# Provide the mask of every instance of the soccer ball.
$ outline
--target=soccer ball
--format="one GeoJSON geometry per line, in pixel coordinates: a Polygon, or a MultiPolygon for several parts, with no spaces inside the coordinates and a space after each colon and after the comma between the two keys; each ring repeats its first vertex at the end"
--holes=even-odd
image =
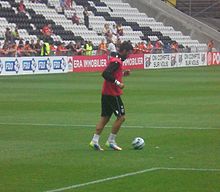
{"type": "Polygon", "coordinates": [[[144,145],[145,147],[145,142],[143,138],[139,137],[137,137],[133,140],[132,144],[133,148],[137,150],[143,149],[144,145]]]}

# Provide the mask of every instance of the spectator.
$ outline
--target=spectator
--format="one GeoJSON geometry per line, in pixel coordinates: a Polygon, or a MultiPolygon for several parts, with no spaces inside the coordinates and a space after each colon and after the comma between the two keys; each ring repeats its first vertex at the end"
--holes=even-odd
{"type": "Polygon", "coordinates": [[[24,47],[24,56],[33,56],[35,54],[35,50],[31,48],[31,46],[29,42],[30,41],[26,41],[24,47]]]}
{"type": "Polygon", "coordinates": [[[185,52],[187,53],[191,53],[191,48],[187,45],[185,48],[185,52]]]}
{"type": "Polygon", "coordinates": [[[117,53],[116,47],[112,40],[108,40],[108,50],[110,54],[110,56],[111,56],[115,57],[117,53]]]}
{"type": "Polygon", "coordinates": [[[50,54],[51,56],[55,56],[56,55],[57,47],[55,46],[53,40],[50,44],[50,54]]]}
{"type": "Polygon", "coordinates": [[[34,50],[35,48],[35,46],[34,39],[31,39],[30,48],[34,50]]]}
{"type": "Polygon", "coordinates": [[[23,56],[24,50],[24,44],[22,39],[20,39],[17,47],[17,55],[19,56],[23,56]]]}
{"type": "Polygon", "coordinates": [[[109,25],[110,24],[104,24],[104,27],[102,32],[104,37],[105,36],[107,38],[109,38],[110,35],[112,35],[109,25]]]}
{"type": "Polygon", "coordinates": [[[67,56],[71,56],[75,54],[76,51],[75,46],[73,42],[68,42],[70,43],[66,46],[67,52],[67,56]]]}
{"type": "Polygon", "coordinates": [[[150,40],[149,40],[147,45],[146,48],[145,53],[152,53],[153,51],[154,46],[152,44],[150,40]]]}
{"type": "Polygon", "coordinates": [[[164,46],[164,53],[171,53],[171,47],[170,43],[166,43],[164,46]]]}
{"type": "Polygon", "coordinates": [[[7,56],[8,52],[9,45],[8,47],[9,43],[9,42],[5,40],[3,45],[1,49],[0,48],[0,52],[1,56],[7,56]]]}
{"type": "Polygon", "coordinates": [[[8,45],[7,56],[11,57],[15,57],[17,50],[17,46],[15,42],[14,42],[12,43],[11,43],[8,45]]]}
{"type": "Polygon", "coordinates": [[[118,24],[116,28],[117,28],[117,33],[119,36],[123,36],[124,34],[124,33],[123,29],[122,24],[118,24]]]}
{"type": "Polygon", "coordinates": [[[211,39],[208,43],[208,52],[212,52],[214,47],[214,41],[212,40],[211,39]]]}
{"type": "Polygon", "coordinates": [[[121,42],[120,38],[117,38],[117,40],[115,44],[117,52],[119,52],[119,49],[122,42],[121,42]]]}
{"type": "Polygon", "coordinates": [[[6,42],[10,42],[9,43],[14,41],[14,39],[11,31],[10,28],[6,28],[5,37],[6,42]]]}
{"type": "Polygon", "coordinates": [[[98,47],[98,55],[103,55],[107,54],[107,44],[105,43],[105,39],[102,39],[102,40],[98,47]]]}
{"type": "Polygon", "coordinates": [[[89,14],[87,5],[84,9],[83,13],[84,17],[84,23],[88,29],[89,27],[89,14]]]}
{"type": "Polygon", "coordinates": [[[86,42],[88,41],[86,41],[84,47],[84,52],[86,56],[91,56],[93,51],[93,45],[91,41],[86,42]]]}
{"type": "Polygon", "coordinates": [[[65,47],[65,43],[63,42],[61,43],[59,43],[56,50],[56,56],[62,56],[66,54],[67,50],[65,47]]]}
{"type": "Polygon", "coordinates": [[[171,45],[171,52],[174,53],[178,53],[178,49],[179,49],[178,43],[174,41],[171,45]]]}
{"type": "Polygon", "coordinates": [[[82,55],[83,53],[83,49],[80,42],[77,42],[77,43],[75,47],[75,54],[78,55],[82,55]]]}
{"type": "Polygon", "coordinates": [[[154,52],[157,54],[163,53],[162,52],[162,42],[159,40],[157,40],[155,44],[155,48],[154,52]]]}
{"type": "Polygon", "coordinates": [[[117,33],[117,29],[115,24],[114,23],[111,29],[111,33],[116,36],[118,36],[117,33]]]}
{"type": "Polygon", "coordinates": [[[60,6],[64,12],[65,4],[65,0],[59,0],[60,4],[60,6]]]}
{"type": "Polygon", "coordinates": [[[12,35],[15,40],[19,40],[20,38],[19,31],[18,33],[18,28],[16,27],[14,31],[13,30],[12,35]]]}
{"type": "Polygon", "coordinates": [[[46,25],[45,25],[41,31],[45,37],[49,37],[53,34],[52,25],[50,24],[46,25]]]}
{"type": "Polygon", "coordinates": [[[19,13],[25,13],[26,8],[24,4],[23,0],[21,0],[19,4],[18,5],[17,9],[19,13]]]}
{"type": "Polygon", "coordinates": [[[45,38],[45,40],[42,46],[41,51],[41,56],[49,56],[50,54],[50,49],[49,38],[45,38]]]}
{"type": "Polygon", "coordinates": [[[34,47],[35,51],[36,51],[36,55],[39,56],[40,56],[41,52],[41,48],[40,39],[38,39],[34,47]]]}
{"type": "Polygon", "coordinates": [[[79,25],[80,21],[80,19],[77,15],[76,12],[75,12],[72,17],[72,23],[75,24],[79,25]]]}
{"type": "Polygon", "coordinates": [[[72,6],[73,0],[65,0],[65,8],[68,9],[72,9],[72,6]]]}
{"type": "Polygon", "coordinates": [[[145,42],[142,41],[139,45],[138,48],[139,53],[144,53],[144,52],[147,48],[145,42]]]}

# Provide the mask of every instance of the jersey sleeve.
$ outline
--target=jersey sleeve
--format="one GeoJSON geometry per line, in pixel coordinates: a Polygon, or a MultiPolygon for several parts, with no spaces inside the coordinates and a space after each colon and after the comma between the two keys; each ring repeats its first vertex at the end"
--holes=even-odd
{"type": "Polygon", "coordinates": [[[106,68],[102,74],[102,75],[104,79],[113,83],[115,82],[115,79],[112,74],[114,72],[119,68],[119,63],[115,62],[111,63],[110,63],[107,68],[106,68]]]}

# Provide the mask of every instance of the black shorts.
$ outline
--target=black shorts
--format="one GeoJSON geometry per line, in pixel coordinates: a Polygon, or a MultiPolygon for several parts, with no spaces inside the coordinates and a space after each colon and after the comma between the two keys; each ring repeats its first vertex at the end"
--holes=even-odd
{"type": "Polygon", "coordinates": [[[102,109],[101,116],[104,117],[111,117],[111,116],[114,112],[115,116],[119,117],[125,115],[125,110],[124,105],[122,101],[120,96],[116,96],[102,95],[101,101],[102,109]]]}

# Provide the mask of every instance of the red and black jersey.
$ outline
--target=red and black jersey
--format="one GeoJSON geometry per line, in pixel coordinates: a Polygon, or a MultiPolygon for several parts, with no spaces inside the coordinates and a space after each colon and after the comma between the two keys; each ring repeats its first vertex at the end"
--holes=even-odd
{"type": "Polygon", "coordinates": [[[119,56],[115,57],[111,57],[109,60],[109,61],[108,65],[102,74],[105,80],[104,81],[102,91],[102,95],[119,96],[123,94],[122,89],[115,84],[115,80],[117,80],[120,82],[122,82],[123,72],[122,67],[123,63],[119,56]]]}

